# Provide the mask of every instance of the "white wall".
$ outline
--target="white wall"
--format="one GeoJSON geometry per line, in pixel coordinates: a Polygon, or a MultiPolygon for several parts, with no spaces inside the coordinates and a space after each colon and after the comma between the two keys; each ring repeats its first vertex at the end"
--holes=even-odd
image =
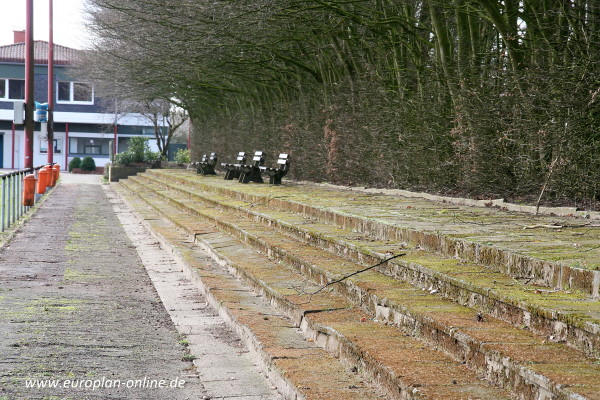
{"type": "MultiPolygon", "coordinates": [[[[4,130],[3,132],[4,134],[2,138],[3,140],[3,159],[2,168],[11,168],[12,164],[12,143],[13,139],[12,130],[4,130]]],[[[23,154],[23,149],[22,145],[23,139],[23,131],[15,131],[15,149],[14,168],[20,168],[24,165],[23,154]]]]}
{"type": "MultiPolygon", "coordinates": [[[[42,138],[47,146],[47,141],[46,137],[39,132],[34,132],[34,160],[33,165],[35,166],[42,165],[47,163],[47,153],[41,153],[40,149],[42,138]]],[[[65,132],[54,132],[54,138],[60,140],[60,153],[55,152],[53,156],[53,162],[58,163],[61,167],[62,170],[66,169],[64,164],[65,160],[66,145],[65,140],[65,132]]]]}
{"type": "MultiPolygon", "coordinates": [[[[14,137],[15,143],[14,150],[14,168],[19,169],[24,167],[24,130],[16,130],[14,137]]],[[[13,165],[13,159],[12,148],[13,135],[11,130],[7,131],[3,131],[3,157],[2,168],[11,168],[13,165]]],[[[47,153],[41,153],[40,149],[42,133],[38,132],[34,132],[34,144],[33,165],[36,166],[42,165],[47,163],[47,153]]],[[[55,133],[55,138],[61,139],[61,153],[55,153],[53,158],[54,162],[60,164],[63,170],[64,165],[66,147],[65,146],[65,133],[55,133]]]]}
{"type": "MultiPolygon", "coordinates": [[[[0,137],[3,141],[3,160],[1,168],[12,168],[12,144],[13,136],[11,130],[2,130],[3,135],[0,137]]],[[[53,161],[59,164],[64,171],[68,168],[68,162],[74,157],[69,155],[68,160],[65,160],[68,145],[65,132],[55,132],[54,137],[61,140],[61,153],[54,153],[53,161]]],[[[24,130],[15,130],[15,142],[14,168],[19,169],[24,167],[24,130]]],[[[45,136],[37,130],[34,134],[34,156],[33,165],[36,166],[47,163],[47,153],[40,153],[41,138],[45,136]]],[[[113,134],[78,133],[76,132],[70,132],[70,137],[79,137],[104,138],[108,137],[113,138],[113,134]]],[[[97,167],[103,166],[109,161],[107,157],[93,157],[97,167]]],[[[150,138],[149,144],[152,151],[158,151],[158,147],[154,138],[150,138]]]]}

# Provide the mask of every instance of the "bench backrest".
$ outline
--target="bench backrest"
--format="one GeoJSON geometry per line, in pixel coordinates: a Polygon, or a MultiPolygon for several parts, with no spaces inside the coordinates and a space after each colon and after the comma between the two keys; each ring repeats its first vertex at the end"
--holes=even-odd
{"type": "Polygon", "coordinates": [[[261,166],[264,164],[265,158],[265,153],[262,151],[255,151],[253,158],[254,167],[255,166],[261,166]]]}
{"type": "Polygon", "coordinates": [[[279,156],[277,163],[279,167],[279,169],[283,169],[282,170],[286,169],[289,165],[290,158],[288,154],[284,153],[280,153],[279,156]]]}
{"type": "Polygon", "coordinates": [[[236,159],[238,164],[245,164],[247,159],[246,152],[239,152],[237,157],[236,159]]]}

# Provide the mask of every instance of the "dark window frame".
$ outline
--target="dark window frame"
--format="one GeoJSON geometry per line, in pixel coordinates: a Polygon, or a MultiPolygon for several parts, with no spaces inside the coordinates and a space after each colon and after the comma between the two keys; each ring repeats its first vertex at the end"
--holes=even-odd
{"type": "Polygon", "coordinates": [[[94,92],[95,92],[93,84],[84,82],[68,81],[56,81],[56,100],[57,104],[71,104],[94,105],[94,92]],[[89,100],[85,100],[77,99],[81,94],[87,92],[89,92],[89,100]],[[87,90],[82,92],[80,89],[87,86],[87,90]]]}
{"type": "Polygon", "coordinates": [[[25,79],[0,78],[0,100],[9,101],[20,101],[25,100],[25,79]],[[18,93],[16,97],[14,93],[18,93]],[[16,86],[13,85],[18,83],[18,85],[16,86]]]}

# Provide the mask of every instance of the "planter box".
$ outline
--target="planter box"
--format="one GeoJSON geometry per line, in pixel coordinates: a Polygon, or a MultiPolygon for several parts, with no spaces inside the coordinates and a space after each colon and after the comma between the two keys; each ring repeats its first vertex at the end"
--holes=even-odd
{"type": "Polygon", "coordinates": [[[109,182],[117,182],[121,179],[125,179],[126,178],[146,171],[146,169],[150,168],[149,166],[145,167],[139,166],[109,166],[109,182]]]}
{"type": "Polygon", "coordinates": [[[176,163],[176,162],[171,161],[163,162],[165,161],[161,162],[161,168],[170,169],[185,169],[189,168],[189,163],[181,164],[176,163]]]}
{"type": "Polygon", "coordinates": [[[103,175],[104,173],[104,167],[95,167],[97,168],[93,171],[86,171],[82,170],[79,168],[73,168],[71,172],[71,173],[78,174],[88,174],[103,175]]]}

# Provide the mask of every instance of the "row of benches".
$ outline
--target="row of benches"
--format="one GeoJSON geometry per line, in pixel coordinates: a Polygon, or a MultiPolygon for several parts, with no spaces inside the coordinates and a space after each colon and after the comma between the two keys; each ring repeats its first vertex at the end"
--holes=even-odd
{"type": "MultiPolygon", "coordinates": [[[[264,166],[265,158],[265,153],[262,151],[256,151],[253,156],[252,163],[247,163],[247,154],[244,152],[239,152],[234,163],[220,163],[225,171],[225,179],[228,180],[238,179],[239,182],[246,183],[252,182],[263,183],[262,173],[269,175],[269,183],[275,185],[281,184],[282,178],[286,175],[289,170],[290,156],[284,152],[280,154],[277,162],[277,166],[273,167],[264,166]]],[[[196,164],[197,172],[203,175],[216,175],[215,168],[217,164],[217,153],[212,153],[209,155],[203,155],[202,160],[196,164]]]]}

